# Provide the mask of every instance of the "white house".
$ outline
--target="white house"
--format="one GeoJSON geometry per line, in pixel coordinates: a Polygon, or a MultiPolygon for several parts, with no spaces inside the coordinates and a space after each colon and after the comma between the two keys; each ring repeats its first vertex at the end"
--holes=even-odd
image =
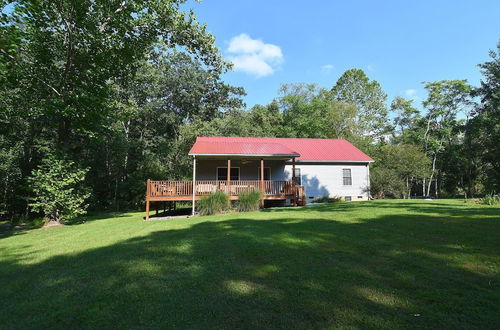
{"type": "Polygon", "coordinates": [[[263,195],[262,206],[271,205],[304,204],[317,198],[326,196],[331,197],[338,196],[347,201],[367,200],[369,196],[369,165],[373,160],[346,140],[340,139],[272,138],[229,137],[198,137],[189,153],[193,158],[193,179],[185,181],[156,181],[148,180],[147,190],[147,214],[149,210],[149,202],[158,201],[193,201],[193,205],[202,196],[218,190],[224,191],[235,201],[241,191],[260,189],[263,195]]]}

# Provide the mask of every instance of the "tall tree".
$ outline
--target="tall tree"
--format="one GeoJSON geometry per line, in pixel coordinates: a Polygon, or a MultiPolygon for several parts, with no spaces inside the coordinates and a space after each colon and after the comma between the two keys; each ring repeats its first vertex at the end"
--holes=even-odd
{"type": "Polygon", "coordinates": [[[278,100],[283,114],[283,132],[279,135],[293,137],[320,138],[347,138],[358,135],[360,130],[356,118],[358,112],[357,108],[353,105],[340,102],[333,97],[332,93],[313,84],[283,84],[280,90],[280,96],[278,100]]]}
{"type": "MultiPolygon", "coordinates": [[[[207,74],[188,96],[185,91],[202,75],[194,74],[189,84],[168,85],[165,81],[141,78],[145,89],[163,94],[172,103],[162,109],[169,124],[159,135],[172,137],[176,126],[199,115],[210,119],[235,90],[221,83],[219,77],[229,66],[222,58],[214,43],[214,38],[196,18],[192,11],[183,11],[184,0],[117,0],[103,1],[27,0],[5,7],[11,1],[1,1],[0,47],[0,158],[11,163],[5,171],[0,167],[1,196],[15,196],[2,199],[0,203],[26,205],[27,189],[26,179],[42,160],[47,151],[59,150],[64,155],[63,159],[78,160],[77,164],[92,163],[90,173],[106,174],[100,189],[111,190],[110,181],[114,182],[114,191],[118,190],[117,179],[111,180],[112,176],[122,177],[125,167],[129,172],[133,170],[129,145],[137,147],[135,135],[132,139],[131,118],[142,117],[137,113],[141,101],[124,91],[132,85],[144,63],[155,61],[147,57],[161,41],[166,49],[188,53],[183,62],[193,61],[207,74]],[[178,87],[174,94],[168,94],[171,87],[178,87]],[[105,172],[96,163],[102,160],[105,172]],[[26,132],[20,137],[18,131],[26,132]],[[114,133],[123,130],[123,135],[114,133]],[[182,107],[182,113],[176,112],[182,107]]],[[[188,65],[179,65],[168,72],[169,77],[183,72],[188,65]]],[[[189,70],[182,78],[188,79],[189,70]]],[[[154,137],[147,142],[154,144],[154,137]]],[[[94,201],[100,194],[93,194],[94,201]]],[[[175,63],[182,62],[180,56],[175,63]]],[[[20,207],[14,207],[19,213],[20,207]]]]}
{"type": "Polygon", "coordinates": [[[410,129],[414,126],[415,122],[419,117],[419,111],[413,105],[413,100],[408,100],[402,97],[397,96],[391,103],[390,109],[395,115],[393,121],[396,128],[399,136],[402,137],[405,133],[406,130],[410,129]]]}
{"type": "Polygon", "coordinates": [[[388,114],[386,104],[387,95],[382,89],[380,85],[377,81],[369,79],[363,70],[359,69],[351,69],[344,72],[333,87],[332,92],[336,100],[343,103],[352,104],[358,108],[357,121],[362,130],[362,135],[369,136],[380,138],[387,130],[387,118],[388,114]]]}
{"type": "Polygon", "coordinates": [[[479,96],[481,100],[476,110],[477,115],[470,123],[468,132],[473,137],[472,140],[476,143],[475,147],[481,149],[481,159],[484,171],[487,176],[485,183],[486,188],[491,191],[500,192],[500,148],[499,144],[500,138],[500,40],[495,51],[490,51],[491,60],[479,65],[484,78],[481,81],[481,86],[475,91],[475,95],[479,96]]]}
{"type": "Polygon", "coordinates": [[[445,80],[434,82],[426,83],[425,87],[428,93],[428,97],[423,104],[427,111],[425,118],[425,130],[422,137],[424,147],[424,151],[432,161],[432,171],[426,181],[427,185],[425,194],[429,196],[433,181],[435,184],[435,194],[438,194],[439,184],[438,180],[439,168],[438,162],[445,148],[445,142],[450,140],[453,136],[453,131],[457,124],[456,116],[460,113],[464,114],[469,113],[472,106],[471,94],[472,88],[468,85],[466,80],[445,80]]]}

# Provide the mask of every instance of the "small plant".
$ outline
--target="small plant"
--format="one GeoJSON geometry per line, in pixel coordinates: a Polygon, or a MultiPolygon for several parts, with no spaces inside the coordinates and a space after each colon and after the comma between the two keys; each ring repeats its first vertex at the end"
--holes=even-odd
{"type": "Polygon", "coordinates": [[[29,179],[34,195],[33,201],[30,205],[34,211],[39,211],[43,212],[47,224],[56,224],[73,219],[78,216],[86,213],[87,206],[84,201],[90,196],[83,186],[83,181],[88,170],[78,168],[75,163],[69,160],[51,155],[42,161],[41,165],[34,171],[29,179]]]}
{"type": "Polygon", "coordinates": [[[230,208],[230,202],[229,197],[225,193],[221,191],[217,191],[201,198],[198,203],[198,210],[201,215],[210,215],[224,212],[230,208]]]}
{"type": "Polygon", "coordinates": [[[253,191],[242,192],[238,195],[237,210],[241,212],[252,211],[258,210],[259,209],[262,197],[262,193],[258,190],[251,190],[253,191]]]}
{"type": "Polygon", "coordinates": [[[330,196],[326,195],[325,196],[318,198],[314,200],[317,203],[335,203],[340,202],[343,200],[342,197],[338,196],[328,197],[330,196]]]}
{"type": "Polygon", "coordinates": [[[486,196],[480,199],[480,201],[482,204],[489,205],[495,205],[500,203],[500,197],[497,195],[489,194],[491,195],[486,195],[486,196]]]}

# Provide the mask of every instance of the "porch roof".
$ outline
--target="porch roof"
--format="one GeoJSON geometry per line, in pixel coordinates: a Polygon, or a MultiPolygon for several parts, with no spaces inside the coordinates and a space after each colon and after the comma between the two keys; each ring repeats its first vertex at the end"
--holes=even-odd
{"type": "Polygon", "coordinates": [[[234,156],[257,157],[282,157],[289,158],[300,157],[300,154],[290,149],[290,148],[279,143],[248,141],[241,142],[231,141],[205,141],[198,139],[197,140],[191,149],[188,155],[203,156],[234,156]]]}

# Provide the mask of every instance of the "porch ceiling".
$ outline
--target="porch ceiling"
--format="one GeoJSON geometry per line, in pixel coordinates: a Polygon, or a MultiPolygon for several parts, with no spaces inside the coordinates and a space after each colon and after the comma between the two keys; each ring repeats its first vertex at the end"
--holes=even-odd
{"type": "Polygon", "coordinates": [[[247,155],[225,154],[216,154],[212,155],[200,154],[189,154],[197,157],[195,159],[204,160],[225,160],[229,159],[236,160],[258,160],[262,159],[267,160],[289,160],[298,156],[282,155],[277,155],[273,156],[265,155],[247,155]]]}

